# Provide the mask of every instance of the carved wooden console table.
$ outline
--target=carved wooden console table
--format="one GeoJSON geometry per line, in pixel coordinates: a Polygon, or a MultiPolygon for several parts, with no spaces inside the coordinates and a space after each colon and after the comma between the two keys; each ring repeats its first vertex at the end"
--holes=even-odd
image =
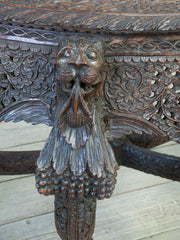
{"type": "Polygon", "coordinates": [[[180,180],[180,158],[151,152],[148,148],[172,140],[180,143],[180,1],[169,0],[163,1],[160,6],[156,0],[96,1],[67,1],[44,0],[25,1],[5,0],[0,3],[0,121],[24,121],[34,124],[43,123],[53,127],[48,139],[41,153],[37,152],[1,152],[0,160],[1,174],[16,174],[36,172],[36,186],[39,193],[46,195],[55,194],[55,220],[58,233],[63,240],[92,240],[95,223],[96,200],[111,197],[116,183],[116,172],[119,164],[178,181],[180,180]]]}

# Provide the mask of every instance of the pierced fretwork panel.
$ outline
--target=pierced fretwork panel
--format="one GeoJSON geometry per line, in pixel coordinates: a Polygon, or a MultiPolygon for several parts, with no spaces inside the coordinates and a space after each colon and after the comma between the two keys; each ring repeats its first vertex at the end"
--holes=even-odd
{"type": "Polygon", "coordinates": [[[77,38],[98,39],[102,41],[104,46],[104,54],[105,60],[103,68],[103,79],[104,85],[103,92],[103,112],[102,117],[105,117],[106,125],[106,132],[109,139],[119,137],[124,134],[139,134],[156,135],[162,137],[166,136],[175,141],[180,142],[180,46],[179,35],[166,35],[162,36],[138,35],[107,36],[91,34],[84,34],[64,33],[52,31],[48,31],[1,25],[0,30],[0,79],[0,108],[3,112],[0,117],[0,119],[19,121],[23,119],[23,116],[13,117],[15,116],[5,114],[6,110],[10,112],[14,108],[18,107],[18,111],[27,108],[29,98],[34,101],[33,111],[36,109],[35,105],[39,105],[38,101],[41,101],[41,107],[37,108],[46,113],[36,116],[36,120],[27,120],[34,123],[44,122],[52,125],[48,119],[56,112],[56,67],[57,55],[61,47],[61,43],[62,39],[71,38],[77,38]]]}

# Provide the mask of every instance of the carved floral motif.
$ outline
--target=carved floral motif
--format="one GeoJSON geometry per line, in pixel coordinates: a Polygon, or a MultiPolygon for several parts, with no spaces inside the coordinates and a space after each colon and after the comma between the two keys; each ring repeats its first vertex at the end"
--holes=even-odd
{"type": "Polygon", "coordinates": [[[150,62],[144,63],[140,62],[138,65],[132,62],[127,64],[128,63],[111,64],[116,66],[107,74],[107,80],[105,83],[105,90],[106,98],[113,109],[115,116],[118,111],[121,115],[125,114],[127,117],[132,117],[144,119],[149,123],[155,126],[163,132],[171,137],[176,141],[180,142],[180,130],[179,126],[180,110],[180,106],[179,102],[180,96],[179,87],[180,83],[179,79],[180,73],[180,66],[179,61],[168,62],[168,61],[163,62],[163,63],[157,60],[156,63],[150,62]]]}
{"type": "Polygon", "coordinates": [[[40,47],[31,45],[25,44],[21,47],[11,42],[10,41],[9,46],[4,46],[0,50],[0,105],[1,109],[7,106],[16,101],[31,98],[38,98],[44,101],[49,104],[54,104],[55,92],[53,66],[51,63],[51,50],[45,51],[43,52],[40,47]]]}

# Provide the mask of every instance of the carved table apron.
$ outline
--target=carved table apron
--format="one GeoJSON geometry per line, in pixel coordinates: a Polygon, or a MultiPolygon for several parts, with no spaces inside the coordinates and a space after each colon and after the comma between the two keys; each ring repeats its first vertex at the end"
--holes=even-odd
{"type": "Polygon", "coordinates": [[[126,0],[126,4],[118,1],[37,1],[5,1],[0,2],[0,120],[17,122],[23,120],[29,123],[36,124],[43,123],[53,127],[44,147],[41,152],[1,152],[0,158],[1,174],[19,174],[36,172],[36,185],[38,192],[47,196],[51,194],[55,195],[55,221],[58,234],[64,240],[91,240],[95,225],[95,218],[96,200],[111,197],[116,183],[116,172],[120,164],[143,171],[178,181],[180,180],[180,158],[156,153],[146,149],[170,140],[180,143],[180,3],[170,0],[160,5],[155,1],[126,0]]]}

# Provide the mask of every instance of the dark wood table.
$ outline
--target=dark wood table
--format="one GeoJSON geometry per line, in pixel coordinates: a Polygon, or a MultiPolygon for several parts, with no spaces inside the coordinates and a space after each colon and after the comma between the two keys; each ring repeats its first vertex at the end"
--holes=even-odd
{"type": "Polygon", "coordinates": [[[53,127],[42,152],[0,152],[0,174],[19,174],[36,172],[36,186],[39,193],[46,195],[55,195],[55,219],[57,231],[63,240],[91,240],[94,231],[95,221],[96,199],[111,198],[116,182],[116,172],[120,165],[131,167],[149,173],[178,181],[180,180],[180,158],[153,152],[147,149],[171,140],[180,143],[180,2],[170,0],[161,2],[147,0],[105,1],[43,1],[24,1],[5,0],[0,2],[0,121],[12,121],[17,122],[23,120],[29,123],[36,124],[43,123],[53,127]]]}

